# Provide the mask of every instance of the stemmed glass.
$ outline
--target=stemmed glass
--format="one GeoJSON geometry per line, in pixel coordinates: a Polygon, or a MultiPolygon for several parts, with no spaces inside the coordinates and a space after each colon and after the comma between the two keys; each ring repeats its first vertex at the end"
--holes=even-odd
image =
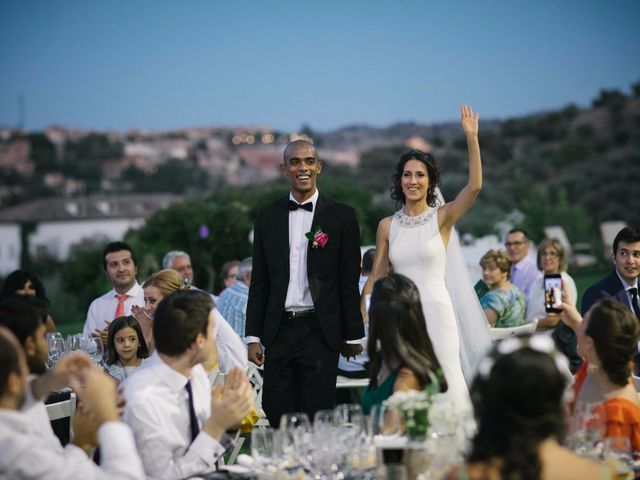
{"type": "Polygon", "coordinates": [[[633,478],[633,468],[634,462],[631,447],[631,443],[629,437],[613,436],[604,439],[603,444],[603,459],[614,465],[616,473],[616,478],[621,479],[633,478]]]}
{"type": "Polygon", "coordinates": [[[570,438],[571,446],[576,453],[583,456],[597,458],[600,452],[598,451],[599,443],[603,438],[606,431],[606,418],[604,409],[601,403],[577,403],[573,418],[570,438]]]}
{"type": "Polygon", "coordinates": [[[47,341],[48,347],[48,366],[51,367],[60,360],[66,352],[64,338],[60,332],[52,332],[46,334],[47,341]]]}
{"type": "Polygon", "coordinates": [[[278,431],[269,427],[257,427],[252,429],[251,434],[251,455],[260,470],[269,470],[278,466],[280,456],[280,452],[278,446],[278,431]]]}
{"type": "Polygon", "coordinates": [[[280,422],[280,435],[279,433],[280,444],[283,456],[289,467],[293,467],[305,464],[311,445],[311,427],[308,416],[304,413],[296,412],[298,413],[290,413],[282,415],[280,422]]]}
{"type": "Polygon", "coordinates": [[[93,363],[99,366],[102,365],[104,352],[104,347],[100,339],[87,336],[83,336],[81,344],[82,344],[82,350],[86,352],[90,357],[93,363]]]}

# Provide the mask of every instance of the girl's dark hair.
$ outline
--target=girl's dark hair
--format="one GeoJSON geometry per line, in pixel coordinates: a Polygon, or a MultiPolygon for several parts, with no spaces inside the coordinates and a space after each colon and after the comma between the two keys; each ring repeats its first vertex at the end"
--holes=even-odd
{"type": "Polygon", "coordinates": [[[631,363],[637,351],[638,339],[640,332],[637,319],[630,309],[618,302],[610,300],[600,300],[590,309],[588,321],[585,333],[593,339],[596,352],[601,363],[601,367],[607,375],[610,381],[617,385],[622,386],[627,384],[631,371],[631,363]]]}
{"type": "Polygon", "coordinates": [[[16,291],[23,288],[29,280],[36,293],[36,297],[46,299],[46,293],[43,285],[38,276],[28,271],[19,269],[12,272],[6,278],[2,290],[3,296],[14,295],[16,291]]]}
{"type": "MultiPolygon", "coordinates": [[[[430,385],[432,377],[440,368],[429,336],[427,332],[418,290],[413,282],[405,276],[395,273],[380,279],[374,284],[369,311],[369,325],[368,352],[370,360],[370,382],[373,386],[377,385],[377,375],[384,361],[390,368],[405,367],[412,371],[422,386],[430,385]]],[[[444,379],[440,379],[441,390],[446,390],[446,383],[444,379]]]]}
{"type": "Polygon", "coordinates": [[[107,364],[112,365],[119,359],[115,347],[115,334],[126,327],[132,328],[137,333],[139,344],[136,354],[138,358],[147,358],[149,355],[148,349],[139,323],[133,316],[121,316],[113,320],[108,329],[108,336],[107,351],[108,353],[107,364]]]}
{"type": "Polygon", "coordinates": [[[398,203],[404,204],[406,201],[404,193],[402,191],[401,181],[405,165],[410,160],[416,160],[421,162],[425,165],[427,170],[429,183],[426,201],[430,207],[436,207],[437,196],[435,190],[439,184],[440,176],[437,165],[433,156],[420,150],[412,149],[402,155],[396,167],[396,171],[391,177],[393,184],[391,188],[391,198],[396,201],[396,207],[398,203]]]}
{"type": "Polygon", "coordinates": [[[471,451],[468,458],[469,463],[479,462],[486,463],[499,458],[503,462],[501,479],[536,480],[540,478],[542,468],[538,454],[538,444],[552,436],[561,441],[563,433],[563,413],[562,400],[567,381],[549,354],[525,346],[506,355],[500,355],[495,348],[489,357],[496,360],[487,375],[477,374],[472,384],[471,394],[478,430],[472,442],[471,451]]]}

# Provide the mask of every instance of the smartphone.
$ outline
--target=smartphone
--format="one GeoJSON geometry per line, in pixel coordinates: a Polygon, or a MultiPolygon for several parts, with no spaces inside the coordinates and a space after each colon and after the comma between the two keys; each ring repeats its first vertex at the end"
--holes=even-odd
{"type": "Polygon", "coordinates": [[[562,282],[560,274],[544,274],[544,295],[545,311],[548,313],[559,313],[562,311],[560,307],[562,303],[562,282]]]}

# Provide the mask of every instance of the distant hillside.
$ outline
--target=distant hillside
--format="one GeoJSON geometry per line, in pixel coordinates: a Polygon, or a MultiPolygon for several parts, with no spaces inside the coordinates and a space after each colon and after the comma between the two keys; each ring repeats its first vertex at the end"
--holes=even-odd
{"type": "MultiPolygon", "coordinates": [[[[640,226],[640,109],[640,84],[636,84],[632,95],[627,96],[618,91],[602,91],[591,107],[584,109],[571,105],[559,110],[500,121],[482,122],[479,128],[485,181],[483,190],[471,213],[460,222],[461,229],[480,234],[492,232],[495,224],[515,210],[525,214],[524,220],[517,213],[510,215],[511,220],[529,229],[534,237],[541,238],[544,225],[563,224],[572,240],[588,240],[595,235],[598,223],[608,220],[623,220],[632,225],[640,226]]],[[[363,152],[359,168],[353,174],[353,179],[383,199],[388,198],[389,178],[408,138],[417,136],[429,143],[442,171],[442,189],[446,198],[452,198],[466,182],[467,162],[465,141],[457,124],[432,125],[399,124],[383,129],[352,127],[320,136],[323,145],[373,145],[363,152]]]]}

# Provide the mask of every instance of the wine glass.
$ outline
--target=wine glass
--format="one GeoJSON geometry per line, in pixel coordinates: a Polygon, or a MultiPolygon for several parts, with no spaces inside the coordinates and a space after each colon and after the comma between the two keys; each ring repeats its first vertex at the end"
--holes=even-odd
{"type": "Polygon", "coordinates": [[[583,402],[576,405],[572,422],[571,434],[570,438],[572,447],[576,453],[583,456],[595,458],[599,456],[598,445],[603,438],[606,431],[606,416],[602,404],[598,403],[583,402]]]}
{"type": "Polygon", "coordinates": [[[92,337],[84,336],[82,340],[82,350],[86,352],[90,357],[93,363],[97,365],[102,365],[103,358],[104,352],[104,347],[100,339],[92,337]]]}
{"type": "Polygon", "coordinates": [[[606,437],[603,441],[603,458],[614,466],[617,478],[621,480],[633,478],[633,466],[634,462],[631,447],[630,437],[614,436],[606,437]]]}
{"type": "Polygon", "coordinates": [[[311,426],[308,416],[304,413],[297,412],[282,415],[280,421],[280,433],[279,437],[281,450],[285,460],[291,467],[304,464],[308,452],[311,446],[311,426]]]}
{"type": "Polygon", "coordinates": [[[60,332],[52,332],[46,334],[47,341],[48,347],[48,366],[51,367],[56,363],[62,358],[66,352],[65,344],[63,336],[60,332]]]}
{"type": "Polygon", "coordinates": [[[271,466],[276,467],[278,463],[279,456],[278,441],[278,431],[269,427],[257,427],[252,429],[251,434],[251,454],[260,469],[267,469],[271,466]]]}

